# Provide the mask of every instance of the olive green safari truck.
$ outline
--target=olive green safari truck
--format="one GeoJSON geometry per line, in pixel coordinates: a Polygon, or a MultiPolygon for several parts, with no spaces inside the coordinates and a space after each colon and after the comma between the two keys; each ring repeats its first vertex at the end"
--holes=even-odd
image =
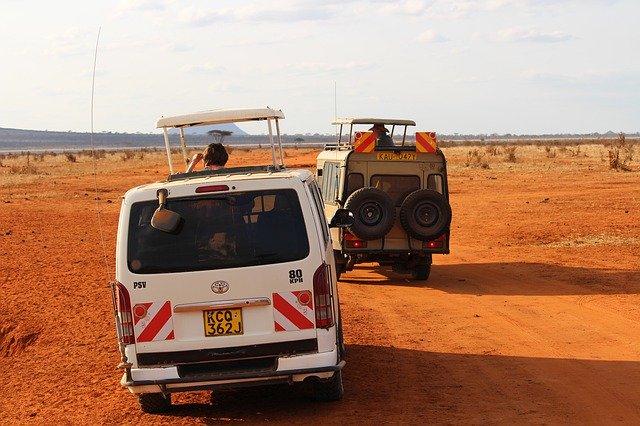
{"type": "Polygon", "coordinates": [[[411,274],[414,279],[425,280],[429,277],[433,254],[449,254],[451,213],[445,155],[437,146],[437,135],[432,132],[416,132],[408,136],[407,129],[416,123],[411,120],[372,118],[345,118],[334,121],[340,130],[337,142],[326,146],[317,158],[317,179],[320,183],[326,217],[331,218],[338,209],[344,208],[352,211],[356,219],[351,227],[331,230],[338,274],[352,270],[355,264],[366,262],[376,262],[381,265],[389,265],[397,272],[411,274]]]}

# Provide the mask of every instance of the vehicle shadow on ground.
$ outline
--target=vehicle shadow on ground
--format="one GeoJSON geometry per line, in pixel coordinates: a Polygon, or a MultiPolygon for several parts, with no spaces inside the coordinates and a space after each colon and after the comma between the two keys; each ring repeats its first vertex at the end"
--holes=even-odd
{"type": "Polygon", "coordinates": [[[386,285],[436,289],[449,293],[483,295],[580,295],[611,294],[640,294],[640,270],[609,270],[574,267],[540,263],[513,262],[509,263],[455,264],[433,265],[429,279],[425,281],[412,280],[410,276],[393,272],[390,267],[366,264],[356,266],[354,271],[343,273],[338,281],[345,283],[365,285],[386,285]]]}
{"type": "Polygon", "coordinates": [[[344,424],[400,423],[404,424],[447,423],[546,423],[565,422],[569,419],[596,420],[604,424],[613,421],[631,424],[640,418],[640,362],[588,360],[438,353],[389,347],[347,345],[347,365],[343,371],[345,394],[343,401],[330,403],[317,403],[302,395],[297,387],[279,386],[251,388],[225,393],[213,393],[211,404],[176,404],[166,416],[196,418],[208,425],[221,422],[254,422],[344,424]],[[599,404],[585,404],[581,392],[592,392],[587,401],[599,400],[599,404]],[[582,384],[585,388],[575,389],[582,384]]]}

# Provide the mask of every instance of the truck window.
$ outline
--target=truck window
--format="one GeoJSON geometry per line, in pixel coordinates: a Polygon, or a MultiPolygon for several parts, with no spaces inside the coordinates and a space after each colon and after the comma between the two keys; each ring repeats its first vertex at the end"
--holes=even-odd
{"type": "Polygon", "coordinates": [[[428,174],[427,187],[428,189],[436,191],[442,194],[443,194],[444,191],[443,186],[443,179],[441,175],[437,174],[430,174],[429,176],[428,174]]]}
{"type": "Polygon", "coordinates": [[[322,193],[324,202],[334,204],[337,198],[339,185],[338,186],[339,178],[339,173],[340,169],[338,163],[330,162],[325,162],[322,174],[323,178],[322,183],[322,193]]]}
{"type": "Polygon", "coordinates": [[[379,189],[387,193],[392,199],[396,206],[400,206],[404,199],[412,192],[421,188],[419,176],[409,175],[375,175],[371,177],[371,186],[379,189]]]}
{"type": "Polygon", "coordinates": [[[355,190],[362,188],[364,185],[364,176],[360,173],[349,173],[347,176],[347,184],[346,193],[344,197],[345,201],[355,190]]]}

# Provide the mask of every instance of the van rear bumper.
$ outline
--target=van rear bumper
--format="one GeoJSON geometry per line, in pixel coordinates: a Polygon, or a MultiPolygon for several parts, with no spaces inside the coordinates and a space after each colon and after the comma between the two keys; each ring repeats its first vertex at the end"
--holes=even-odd
{"type": "Polygon", "coordinates": [[[256,358],[273,356],[279,357],[318,352],[318,342],[316,338],[310,339],[265,344],[261,344],[246,346],[228,347],[217,349],[206,349],[185,351],[167,352],[137,353],[136,355],[137,365],[143,367],[163,366],[193,363],[211,362],[238,359],[256,358]]]}
{"type": "Polygon", "coordinates": [[[270,384],[300,382],[309,377],[315,377],[319,379],[329,379],[336,371],[340,371],[347,363],[343,360],[334,365],[287,370],[265,371],[251,371],[222,374],[215,373],[208,375],[202,375],[192,378],[173,378],[146,380],[133,380],[129,371],[125,372],[120,384],[134,394],[143,393],[170,393],[186,391],[213,389],[227,389],[270,384]]]}
{"type": "Polygon", "coordinates": [[[320,379],[327,379],[344,367],[346,361],[340,360],[338,349],[335,345],[332,351],[270,357],[244,358],[227,361],[208,362],[186,365],[166,364],[162,366],[146,367],[131,366],[126,369],[121,381],[121,385],[128,388],[133,393],[153,393],[161,392],[165,393],[201,389],[232,388],[272,383],[288,383],[304,381],[307,377],[316,377],[320,379]]]}

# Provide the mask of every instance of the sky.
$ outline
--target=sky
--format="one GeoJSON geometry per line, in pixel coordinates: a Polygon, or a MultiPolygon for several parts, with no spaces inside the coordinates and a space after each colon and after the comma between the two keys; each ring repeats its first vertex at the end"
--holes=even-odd
{"type": "MultiPolygon", "coordinates": [[[[122,0],[112,1],[60,0],[54,1],[0,0],[0,127],[36,130],[80,131],[97,131],[154,133],[158,117],[222,108],[269,107],[282,109],[286,118],[281,124],[282,133],[334,133],[333,117],[374,117],[414,119],[418,129],[444,134],[532,134],[640,131],[640,24],[640,1],[634,0],[305,0],[234,1],[122,0]],[[95,87],[91,85],[97,44],[95,87]]],[[[263,133],[263,128],[240,124],[248,133],[263,133]]]]}

